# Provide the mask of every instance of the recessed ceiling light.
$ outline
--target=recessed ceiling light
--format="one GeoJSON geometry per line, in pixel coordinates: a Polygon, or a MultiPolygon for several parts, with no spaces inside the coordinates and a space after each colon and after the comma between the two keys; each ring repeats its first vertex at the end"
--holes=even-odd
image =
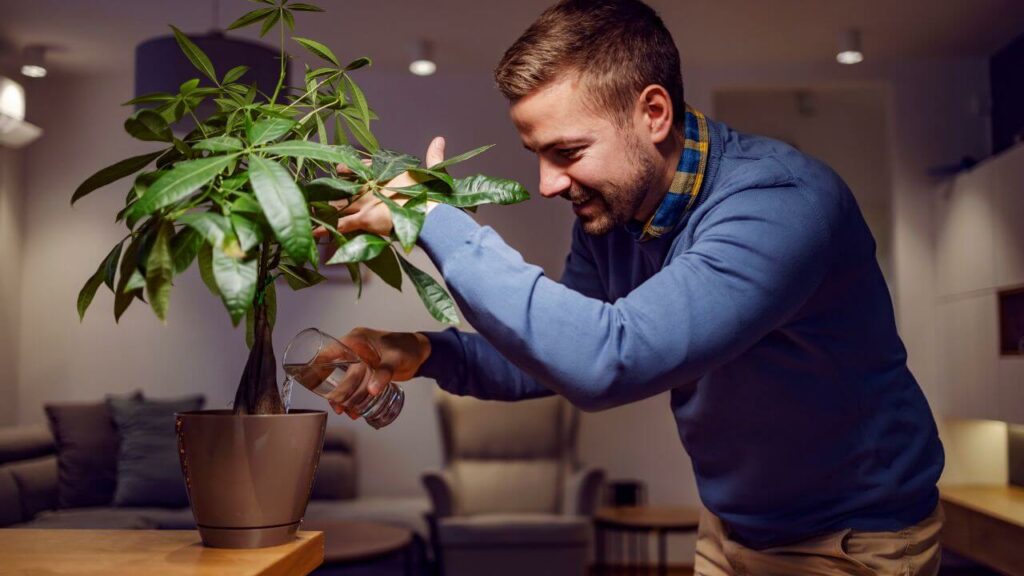
{"type": "Polygon", "coordinates": [[[21,68],[21,73],[27,77],[36,78],[41,78],[47,76],[47,71],[44,60],[45,56],[45,47],[37,45],[32,45],[25,48],[23,54],[23,64],[21,68]]]}
{"type": "Polygon", "coordinates": [[[862,62],[864,58],[861,48],[861,42],[860,31],[856,29],[849,29],[842,33],[839,40],[839,50],[836,55],[836,59],[839,63],[849,65],[856,64],[862,62]]]}
{"type": "Polygon", "coordinates": [[[433,57],[433,46],[429,41],[422,39],[415,43],[413,50],[413,54],[412,61],[409,66],[409,71],[414,74],[420,76],[428,76],[434,74],[438,68],[433,57]]]}

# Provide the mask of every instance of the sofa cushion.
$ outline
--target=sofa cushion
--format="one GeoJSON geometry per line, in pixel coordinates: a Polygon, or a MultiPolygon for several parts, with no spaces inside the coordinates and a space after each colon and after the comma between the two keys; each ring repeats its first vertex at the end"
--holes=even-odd
{"type": "Polygon", "coordinates": [[[0,528],[13,524],[21,522],[24,518],[20,503],[20,491],[17,483],[11,471],[6,467],[0,465],[0,528]]]}
{"type": "MultiPolygon", "coordinates": [[[[58,469],[57,499],[59,508],[83,507],[109,505],[113,498],[116,484],[118,445],[118,436],[107,401],[88,403],[52,403],[44,406],[53,439],[57,446],[58,469]]],[[[141,398],[141,394],[137,392],[128,397],[141,398]]]]}
{"type": "Polygon", "coordinates": [[[17,486],[22,517],[31,518],[41,511],[54,509],[57,504],[56,492],[57,480],[57,460],[53,455],[39,458],[11,463],[5,466],[12,476],[17,486]]]}
{"type": "Polygon", "coordinates": [[[174,507],[188,507],[188,498],[181,471],[175,427],[175,413],[200,409],[204,403],[204,397],[198,395],[170,400],[110,399],[110,408],[121,439],[117,462],[117,483],[113,500],[115,506],[174,507]]]}
{"type": "Polygon", "coordinates": [[[442,546],[463,546],[467,547],[488,546],[585,546],[590,542],[591,524],[589,519],[585,517],[538,514],[489,514],[485,515],[440,518],[438,529],[438,537],[442,546]]]}
{"type": "Polygon", "coordinates": [[[45,529],[195,529],[195,524],[190,509],[92,507],[42,512],[32,521],[13,527],[20,528],[45,529]]]}
{"type": "Polygon", "coordinates": [[[51,454],[55,451],[53,437],[43,425],[21,426],[0,428],[0,464],[39,457],[51,454]]]}
{"type": "Polygon", "coordinates": [[[471,515],[502,512],[521,513],[553,513],[559,510],[559,492],[561,485],[560,462],[552,459],[520,460],[499,459],[495,460],[466,460],[453,461],[450,468],[453,481],[457,514],[471,515]]]}

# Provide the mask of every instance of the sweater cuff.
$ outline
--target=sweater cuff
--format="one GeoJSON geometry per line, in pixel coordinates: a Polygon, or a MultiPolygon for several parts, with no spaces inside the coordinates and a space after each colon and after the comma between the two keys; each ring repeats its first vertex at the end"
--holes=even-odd
{"type": "Polygon", "coordinates": [[[431,345],[431,353],[418,370],[417,376],[434,379],[443,388],[450,391],[450,387],[461,381],[458,368],[464,364],[463,349],[456,329],[450,328],[441,332],[420,332],[427,338],[431,345]]]}
{"type": "Polygon", "coordinates": [[[446,204],[442,204],[433,209],[427,216],[419,236],[419,242],[443,276],[446,264],[452,261],[459,249],[471,244],[471,238],[481,227],[470,216],[461,210],[446,204]]]}

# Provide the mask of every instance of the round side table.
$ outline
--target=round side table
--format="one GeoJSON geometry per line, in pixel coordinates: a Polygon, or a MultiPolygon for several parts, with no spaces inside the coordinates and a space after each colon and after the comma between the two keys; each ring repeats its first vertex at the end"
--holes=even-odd
{"type": "Polygon", "coordinates": [[[373,522],[319,520],[303,521],[301,530],[322,531],[324,534],[324,561],[322,567],[326,568],[368,563],[401,551],[403,561],[403,574],[411,575],[413,535],[411,531],[405,528],[373,522]]]}
{"type": "MultiPolygon", "coordinates": [[[[606,536],[610,533],[617,538],[624,535],[628,540],[628,552],[621,555],[631,569],[640,567],[641,555],[646,562],[647,543],[646,536],[651,533],[656,534],[658,555],[657,574],[663,576],[667,574],[667,533],[696,532],[699,522],[700,508],[659,506],[640,506],[638,507],[607,507],[599,509],[594,517],[597,568],[599,574],[605,574],[607,569],[606,556],[607,548],[606,536]]],[[[625,553],[626,541],[622,539],[615,547],[625,553]]],[[[645,561],[644,568],[648,568],[645,561]]]]}

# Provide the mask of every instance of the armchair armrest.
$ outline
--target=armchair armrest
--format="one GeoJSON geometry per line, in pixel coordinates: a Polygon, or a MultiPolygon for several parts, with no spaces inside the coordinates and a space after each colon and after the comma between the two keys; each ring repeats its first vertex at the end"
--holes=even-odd
{"type": "Polygon", "coordinates": [[[454,481],[450,474],[445,471],[430,471],[423,474],[421,478],[423,484],[429,495],[432,505],[431,516],[436,519],[453,516],[455,512],[455,501],[453,487],[454,481]]]}
{"type": "Polygon", "coordinates": [[[602,469],[591,467],[585,467],[574,472],[566,479],[562,509],[563,514],[585,516],[593,516],[598,506],[602,486],[605,480],[605,473],[602,469]]]}

